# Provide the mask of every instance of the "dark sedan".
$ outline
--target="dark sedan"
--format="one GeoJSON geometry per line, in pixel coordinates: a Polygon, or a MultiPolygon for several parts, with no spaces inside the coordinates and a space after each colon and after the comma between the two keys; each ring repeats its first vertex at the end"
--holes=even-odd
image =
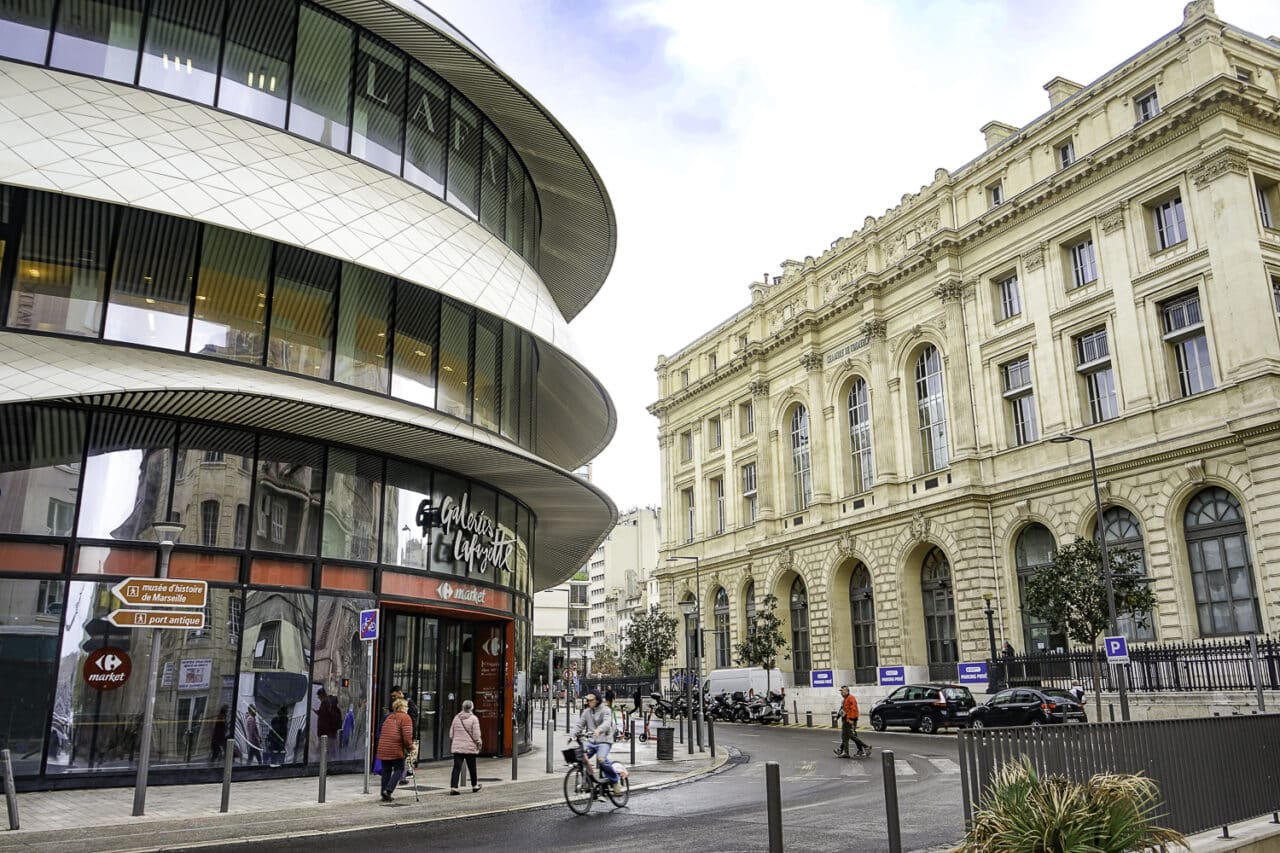
{"type": "Polygon", "coordinates": [[[887,726],[906,726],[915,731],[932,734],[945,727],[962,727],[967,723],[974,700],[969,689],[963,686],[948,684],[921,684],[901,686],[882,701],[874,706],[870,718],[871,724],[876,731],[884,731],[887,726]]]}
{"type": "Polygon", "coordinates": [[[986,702],[973,708],[970,714],[969,724],[975,728],[1002,726],[1035,726],[1071,722],[1087,722],[1086,710],[1067,690],[1055,688],[1040,688],[1020,687],[1001,691],[986,702]]]}

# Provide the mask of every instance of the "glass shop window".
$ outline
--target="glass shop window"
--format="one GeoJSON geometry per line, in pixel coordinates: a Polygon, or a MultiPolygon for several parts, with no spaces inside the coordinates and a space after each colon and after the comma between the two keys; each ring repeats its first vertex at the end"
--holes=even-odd
{"type": "Polygon", "coordinates": [[[480,167],[482,144],[482,137],[480,113],[461,97],[452,97],[451,102],[451,119],[447,177],[448,181],[447,201],[475,218],[478,214],[480,167]]]}
{"type": "Polygon", "coordinates": [[[396,322],[392,382],[392,396],[432,408],[436,406],[436,373],[435,358],[439,329],[439,296],[425,288],[400,281],[396,289],[396,322]]]}
{"type": "Polygon", "coordinates": [[[387,362],[388,340],[393,281],[390,277],[364,268],[344,263],[342,267],[341,297],[339,303],[336,355],[334,381],[384,393],[388,391],[389,367],[387,362]]]}
{"type": "Polygon", "coordinates": [[[146,40],[139,82],[142,86],[201,103],[213,104],[221,41],[221,30],[224,14],[223,3],[219,1],[194,3],[189,0],[151,0],[146,29],[146,40]]]}
{"type": "Polygon", "coordinates": [[[292,0],[230,0],[222,73],[217,104],[220,108],[282,128],[285,121],[290,78],[290,59],[298,4],[292,0]]]}
{"type": "Polygon", "coordinates": [[[255,550],[302,555],[314,555],[316,551],[323,472],[324,450],[319,446],[273,437],[265,437],[260,440],[256,471],[251,548],[255,550]]]}
{"type": "Polygon", "coordinates": [[[499,356],[500,326],[499,321],[479,315],[476,322],[473,391],[473,423],[495,433],[499,431],[499,356]]]}
{"type": "Polygon", "coordinates": [[[94,417],[89,449],[83,480],[81,506],[77,532],[80,537],[132,541],[156,541],[151,526],[155,522],[168,520],[169,490],[176,426],[167,421],[111,414],[99,414],[94,417]]]}
{"type": "Polygon", "coordinates": [[[330,449],[327,473],[322,556],[349,560],[374,561],[378,560],[378,524],[382,484],[382,464],[380,458],[343,450],[330,449]]]}
{"type": "Polygon", "coordinates": [[[422,66],[415,63],[410,68],[407,111],[406,150],[404,176],[407,180],[440,197],[444,196],[446,154],[449,126],[449,89],[436,75],[422,66]]]}
{"type": "Polygon", "coordinates": [[[265,316],[272,247],[270,242],[251,235],[206,225],[204,231],[189,352],[260,365],[263,355],[265,316]]]}
{"type": "Polygon", "coordinates": [[[252,433],[222,429],[201,425],[182,424],[179,435],[179,460],[173,492],[173,509],[189,524],[182,543],[225,548],[243,547],[243,538],[237,539],[236,507],[249,505],[250,499],[254,439],[252,433]],[[199,520],[199,531],[189,528],[199,520]]]}
{"type": "Polygon", "coordinates": [[[361,34],[356,62],[355,104],[353,118],[352,155],[392,172],[400,174],[404,115],[406,60],[403,54],[366,35],[361,34]]]}
{"type": "Polygon", "coordinates": [[[335,259],[284,245],[277,247],[275,279],[271,302],[272,307],[266,365],[290,372],[323,379],[330,378],[334,324],[334,300],[338,282],[339,262],[335,259]]]}
{"type": "Polygon", "coordinates": [[[111,284],[105,331],[106,339],[183,351],[186,345],[191,287],[195,267],[200,226],[196,222],[126,207],[123,213],[111,284]]]}
{"type": "Polygon", "coordinates": [[[469,378],[468,373],[471,338],[472,314],[471,307],[445,299],[441,306],[441,324],[439,370],[439,395],[437,409],[462,420],[468,420],[470,415],[470,395],[468,389],[469,378]]]}
{"type": "Polygon", "coordinates": [[[432,473],[429,469],[389,459],[387,464],[382,563],[426,570],[428,566],[429,537],[433,526],[439,522],[438,510],[433,502],[431,483],[432,473]]]}
{"type": "Polygon", "coordinates": [[[133,83],[135,78],[139,45],[141,36],[143,0],[63,0],[59,8],[51,54],[51,66],[120,82],[133,83]]]}
{"type": "Polygon", "coordinates": [[[0,533],[57,536],[70,536],[76,500],[80,490],[81,460],[85,436],[85,418],[82,413],[63,409],[20,406],[0,407],[0,533]]]}
{"type": "Polygon", "coordinates": [[[348,117],[350,102],[351,61],[354,36],[351,27],[305,3],[300,9],[298,18],[293,98],[289,121],[289,130],[330,147],[346,151],[349,136],[348,117]]]}

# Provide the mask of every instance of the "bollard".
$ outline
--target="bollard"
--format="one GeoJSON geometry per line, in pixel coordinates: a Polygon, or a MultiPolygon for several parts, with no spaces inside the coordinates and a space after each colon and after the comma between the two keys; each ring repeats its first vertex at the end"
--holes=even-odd
{"type": "Polygon", "coordinates": [[[786,726],[790,725],[789,713],[784,707],[782,711],[782,725],[786,726]]]}
{"type": "Polygon", "coordinates": [[[630,730],[630,763],[633,768],[636,762],[636,744],[637,734],[635,729],[636,715],[632,715],[629,720],[630,730]]]}
{"type": "Polygon", "coordinates": [[[518,732],[518,726],[513,723],[512,729],[511,780],[518,781],[518,743],[519,739],[518,732]]]}
{"type": "Polygon", "coordinates": [[[682,721],[679,726],[680,738],[680,743],[683,745],[685,741],[684,736],[684,725],[682,721]]]}
{"type": "Polygon", "coordinates": [[[546,739],[546,773],[554,773],[553,761],[554,743],[554,738],[556,727],[556,712],[558,708],[558,702],[557,708],[553,708],[551,714],[551,725],[544,728],[546,739]]]}
{"type": "Polygon", "coordinates": [[[713,725],[714,721],[709,717],[706,722],[708,743],[710,750],[711,757],[714,759],[716,756],[716,751],[713,725]]]}
{"type": "Polygon", "coordinates": [[[780,793],[780,776],[778,762],[766,762],[766,782],[769,847],[770,853],[784,853],[783,841],[781,800],[780,793]]]}
{"type": "Polygon", "coordinates": [[[902,853],[896,781],[896,776],[893,751],[885,749],[882,753],[882,761],[886,807],[886,814],[889,849],[890,853],[902,853]]]}
{"type": "Polygon", "coordinates": [[[15,785],[11,761],[10,749],[2,749],[0,753],[0,760],[3,766],[3,781],[8,812],[10,830],[18,830],[20,827],[15,785]]]}
{"type": "Polygon", "coordinates": [[[800,718],[798,711],[798,702],[793,699],[793,708],[792,717],[798,726],[800,718]]]}
{"type": "Polygon", "coordinates": [[[812,710],[806,710],[806,727],[813,728],[813,719],[812,710]]]}
{"type": "Polygon", "coordinates": [[[224,745],[224,769],[219,813],[228,813],[229,803],[233,766],[233,759],[235,748],[234,738],[229,738],[224,745]]]}
{"type": "Polygon", "coordinates": [[[324,804],[326,800],[327,769],[328,751],[328,735],[322,735],[319,740],[320,744],[318,783],[318,803],[324,804]]]}

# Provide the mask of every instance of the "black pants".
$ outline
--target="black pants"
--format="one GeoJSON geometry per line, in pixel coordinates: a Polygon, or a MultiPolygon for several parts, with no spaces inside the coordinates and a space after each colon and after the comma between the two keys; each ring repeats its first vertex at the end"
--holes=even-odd
{"type": "Polygon", "coordinates": [[[868,748],[866,744],[857,736],[856,729],[856,720],[852,721],[845,719],[843,723],[841,751],[845,754],[849,754],[849,743],[851,738],[857,746],[859,750],[864,750],[868,748]]]}
{"type": "Polygon", "coordinates": [[[392,794],[398,785],[405,768],[405,760],[403,758],[394,760],[381,759],[381,790],[383,794],[392,794]]]}
{"type": "Polygon", "coordinates": [[[462,769],[464,760],[470,777],[472,788],[476,787],[477,783],[477,775],[476,754],[459,754],[455,753],[453,756],[453,766],[451,774],[450,788],[456,789],[463,776],[462,769]]]}

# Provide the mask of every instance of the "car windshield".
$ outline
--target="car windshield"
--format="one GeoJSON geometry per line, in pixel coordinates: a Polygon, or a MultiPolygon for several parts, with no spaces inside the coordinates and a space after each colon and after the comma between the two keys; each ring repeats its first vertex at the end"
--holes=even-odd
{"type": "Polygon", "coordinates": [[[1047,697],[1074,702],[1077,700],[1068,690],[1056,689],[1047,689],[1040,691],[1047,697]]]}
{"type": "Polygon", "coordinates": [[[954,700],[968,700],[972,698],[971,692],[967,688],[961,687],[950,687],[942,689],[943,696],[947,699],[954,700]]]}

